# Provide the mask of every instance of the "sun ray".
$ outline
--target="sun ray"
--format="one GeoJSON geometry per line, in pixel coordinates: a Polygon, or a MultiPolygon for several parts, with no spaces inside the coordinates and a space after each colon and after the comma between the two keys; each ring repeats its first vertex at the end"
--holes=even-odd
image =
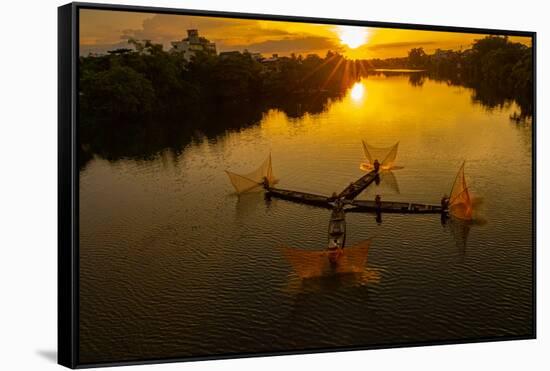
{"type": "Polygon", "coordinates": [[[340,58],[340,59],[334,67],[330,74],[328,75],[326,80],[324,84],[323,83],[323,88],[325,88],[328,84],[330,80],[332,77],[340,67],[340,66],[344,60],[344,58],[340,58]]]}
{"type": "Polygon", "coordinates": [[[317,72],[335,59],[337,55],[335,54],[328,58],[327,58],[320,64],[316,67],[310,71],[303,77],[302,76],[302,81],[305,81],[317,72]]]}

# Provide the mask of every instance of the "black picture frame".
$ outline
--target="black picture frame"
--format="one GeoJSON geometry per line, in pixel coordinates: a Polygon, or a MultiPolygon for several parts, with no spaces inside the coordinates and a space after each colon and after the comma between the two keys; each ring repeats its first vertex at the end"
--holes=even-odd
{"type": "Polygon", "coordinates": [[[479,28],[452,27],[416,24],[289,16],[166,8],[88,3],[75,2],[58,7],[58,363],[69,368],[79,368],[144,364],[266,356],[390,348],[513,340],[536,339],[536,147],[536,32],[479,28]],[[79,320],[79,199],[78,142],[78,101],[79,11],[82,9],[122,11],[248,19],[345,25],[400,29],[439,31],[496,35],[524,36],[532,38],[533,56],[533,110],[532,133],[532,247],[533,333],[525,336],[515,336],[494,338],[460,339],[448,341],[414,342],[347,347],[322,348],[311,350],[292,350],[280,352],[217,354],[201,357],[161,358],[91,364],[80,363],[78,354],[79,342],[78,326],[79,320]]]}

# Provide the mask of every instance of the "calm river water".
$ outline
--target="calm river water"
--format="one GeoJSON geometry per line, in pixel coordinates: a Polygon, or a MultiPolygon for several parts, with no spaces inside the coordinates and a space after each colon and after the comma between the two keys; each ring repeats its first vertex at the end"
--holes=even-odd
{"type": "Polygon", "coordinates": [[[532,331],[531,126],[510,121],[510,115],[519,109],[513,103],[491,110],[473,101],[472,90],[427,79],[421,87],[410,84],[407,76],[369,76],[352,87],[341,100],[330,101],[323,113],[292,118],[275,109],[264,113],[261,121],[237,132],[227,132],[214,138],[194,139],[177,155],[167,150],[148,160],[127,159],[110,162],[97,156],[80,172],[80,361],[88,362],[356,346],[529,335],[532,331]],[[438,204],[442,194],[448,193],[463,159],[471,192],[484,201],[477,210],[478,221],[471,225],[449,220],[444,226],[438,215],[383,215],[381,224],[370,214],[348,214],[347,246],[373,237],[365,275],[354,278],[331,277],[302,283],[279,251],[281,246],[315,250],[325,249],[330,211],[278,200],[265,201],[262,192],[236,197],[224,170],[246,173],[258,166],[270,152],[279,187],[324,194],[338,191],[363,174],[358,165],[364,160],[361,139],[375,146],[388,146],[400,141],[397,164],[405,168],[393,172],[394,177],[366,190],[359,198],[372,199],[377,192],[384,199],[438,204]]]}

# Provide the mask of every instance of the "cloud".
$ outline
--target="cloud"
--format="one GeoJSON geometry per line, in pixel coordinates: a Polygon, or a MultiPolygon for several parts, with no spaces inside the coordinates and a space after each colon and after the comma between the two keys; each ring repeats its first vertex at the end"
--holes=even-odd
{"type": "Polygon", "coordinates": [[[367,46],[368,49],[374,51],[382,50],[397,49],[404,49],[411,48],[424,47],[428,45],[432,45],[437,43],[434,41],[405,41],[401,42],[394,42],[386,43],[372,44],[367,46]]]}
{"type": "Polygon", "coordinates": [[[303,53],[324,51],[337,48],[337,39],[335,34],[328,26],[308,24],[255,20],[175,15],[159,14],[149,14],[137,24],[135,20],[127,28],[122,14],[118,23],[111,19],[111,24],[116,23],[117,27],[99,28],[97,34],[93,33],[93,24],[101,22],[103,27],[105,22],[99,18],[105,15],[89,13],[85,20],[85,28],[90,31],[81,36],[81,47],[82,51],[104,52],[122,46],[128,39],[149,40],[163,45],[165,49],[171,48],[170,42],[187,37],[187,29],[199,29],[199,34],[216,43],[218,51],[239,50],[248,49],[255,52],[288,54],[292,52],[303,53]]]}
{"type": "Polygon", "coordinates": [[[144,13],[99,10],[84,9],[80,11],[79,29],[80,42],[87,45],[116,43],[120,40],[121,30],[126,29],[135,29],[141,27],[144,20],[152,15],[144,13]]]}
{"type": "Polygon", "coordinates": [[[187,16],[173,15],[155,15],[150,18],[144,20],[141,29],[127,29],[121,34],[121,38],[126,39],[130,38],[143,39],[147,39],[164,45],[169,47],[171,41],[178,40],[186,37],[188,28],[198,29],[201,36],[203,36],[216,43],[221,50],[228,49],[233,49],[247,45],[251,45],[269,41],[273,41],[282,39],[289,40],[296,36],[281,28],[265,27],[261,21],[240,19],[227,19],[208,17],[187,16]]]}
{"type": "Polygon", "coordinates": [[[239,50],[245,48],[252,52],[258,52],[266,54],[269,53],[278,53],[282,54],[315,52],[313,51],[339,50],[341,47],[332,39],[324,37],[310,36],[287,38],[275,40],[267,40],[246,45],[235,45],[235,49],[239,50]]]}

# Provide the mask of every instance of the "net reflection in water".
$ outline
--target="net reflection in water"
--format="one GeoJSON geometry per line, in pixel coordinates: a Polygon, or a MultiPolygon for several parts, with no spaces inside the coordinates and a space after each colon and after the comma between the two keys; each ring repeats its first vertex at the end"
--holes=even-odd
{"type": "Polygon", "coordinates": [[[370,239],[361,242],[352,247],[341,249],[337,252],[326,251],[309,251],[287,247],[282,247],[282,252],[286,259],[300,278],[304,279],[337,274],[356,273],[364,272],[367,261],[368,251],[371,241],[370,239]]]}

